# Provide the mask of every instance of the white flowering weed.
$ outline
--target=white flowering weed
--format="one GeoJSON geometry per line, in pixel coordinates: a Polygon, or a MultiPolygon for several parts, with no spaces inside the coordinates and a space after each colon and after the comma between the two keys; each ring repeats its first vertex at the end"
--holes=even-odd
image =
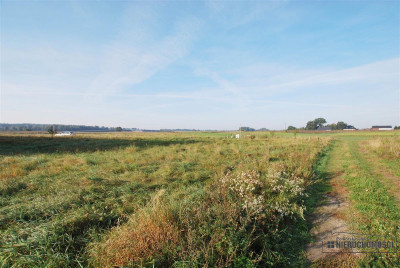
{"type": "Polygon", "coordinates": [[[303,213],[306,208],[303,204],[305,196],[306,198],[307,196],[306,190],[307,186],[305,180],[291,173],[290,174],[286,172],[273,170],[271,169],[268,173],[266,180],[271,192],[275,195],[274,201],[270,203],[270,207],[278,213],[278,216],[282,217],[294,215],[296,214],[303,218],[304,217],[303,213]]]}
{"type": "Polygon", "coordinates": [[[226,187],[229,191],[233,195],[238,198],[242,209],[246,210],[250,216],[254,216],[255,217],[261,214],[265,210],[264,203],[264,197],[260,192],[262,183],[259,179],[259,174],[254,170],[246,172],[241,172],[238,176],[233,176],[229,171],[221,180],[222,186],[226,187]]]}

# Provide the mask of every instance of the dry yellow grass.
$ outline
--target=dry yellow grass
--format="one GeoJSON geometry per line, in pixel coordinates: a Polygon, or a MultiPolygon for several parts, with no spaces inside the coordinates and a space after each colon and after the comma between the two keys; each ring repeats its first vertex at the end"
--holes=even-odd
{"type": "Polygon", "coordinates": [[[379,138],[369,139],[362,142],[361,143],[362,147],[367,150],[370,150],[376,153],[381,157],[388,159],[400,159],[400,139],[399,135],[394,137],[389,137],[379,138]]]}
{"type": "Polygon", "coordinates": [[[146,262],[164,253],[166,249],[171,250],[177,247],[179,239],[180,232],[174,224],[173,216],[170,210],[160,201],[163,189],[153,199],[149,205],[152,208],[145,208],[138,211],[131,219],[128,223],[114,230],[104,243],[100,244],[94,249],[96,253],[96,264],[102,267],[124,266],[146,262]]]}

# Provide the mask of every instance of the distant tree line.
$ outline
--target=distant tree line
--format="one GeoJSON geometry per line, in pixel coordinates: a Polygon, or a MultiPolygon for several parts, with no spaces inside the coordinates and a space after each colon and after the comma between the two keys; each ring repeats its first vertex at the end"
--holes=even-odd
{"type": "Polygon", "coordinates": [[[255,131],[255,129],[254,128],[246,127],[241,127],[240,126],[239,131],[255,131]]]}
{"type": "MultiPolygon", "coordinates": [[[[336,123],[326,124],[327,122],[325,118],[317,118],[315,119],[307,122],[307,123],[305,127],[299,128],[301,130],[305,129],[306,130],[315,130],[321,127],[329,127],[333,130],[342,130],[349,126],[350,128],[351,126],[346,123],[342,121],[340,121],[336,123]]],[[[289,130],[296,130],[297,128],[293,126],[290,126],[286,129],[289,130]]]]}
{"type": "Polygon", "coordinates": [[[326,125],[332,128],[332,130],[342,130],[346,128],[348,126],[349,126],[347,123],[340,121],[339,122],[326,125]]]}
{"type": "Polygon", "coordinates": [[[256,129],[249,127],[241,127],[240,126],[239,131],[250,131],[248,132],[255,131],[269,131],[269,129],[265,128],[261,128],[256,130],[256,129]]]}
{"type": "Polygon", "coordinates": [[[182,132],[191,132],[202,131],[198,129],[161,129],[158,131],[163,132],[175,132],[173,131],[182,132]]]}
{"type": "MultiPolygon", "coordinates": [[[[27,123],[17,124],[12,124],[2,123],[0,126],[0,131],[48,131],[52,126],[55,131],[100,131],[98,132],[105,131],[103,132],[112,131],[118,131],[127,130],[120,127],[112,128],[114,127],[95,126],[77,125],[45,124],[31,124],[27,123]]],[[[128,129],[131,130],[133,129],[128,129]]]]}

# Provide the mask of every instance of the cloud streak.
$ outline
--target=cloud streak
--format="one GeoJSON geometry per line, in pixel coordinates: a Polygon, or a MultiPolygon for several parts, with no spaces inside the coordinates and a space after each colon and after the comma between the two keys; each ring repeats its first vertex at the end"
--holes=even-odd
{"type": "MultiPolygon", "coordinates": [[[[202,100],[214,102],[234,102],[237,98],[227,97],[226,98],[216,97],[202,96],[198,94],[132,94],[114,93],[108,95],[109,97],[130,98],[147,98],[151,99],[155,98],[166,99],[179,99],[198,100],[202,100]]],[[[7,93],[4,93],[4,96],[56,96],[65,96],[88,97],[96,97],[99,95],[95,93],[64,92],[11,92],[7,93]]],[[[300,102],[280,101],[267,100],[251,99],[247,99],[252,103],[261,103],[280,104],[291,105],[308,106],[331,107],[350,107],[347,105],[333,105],[317,103],[304,103],[300,102]]]]}
{"type": "MultiPolygon", "coordinates": [[[[103,54],[101,61],[102,70],[96,77],[90,85],[88,92],[97,94],[97,96],[104,97],[114,93],[123,91],[140,83],[148,79],[158,72],[186,55],[189,51],[191,45],[201,27],[201,22],[195,18],[186,18],[175,23],[173,33],[149,45],[144,44],[137,40],[137,34],[132,38],[130,33],[129,25],[125,25],[125,30],[122,30],[124,37],[128,36],[127,40],[114,40],[111,45],[105,48],[103,54]]],[[[146,31],[146,26],[140,24],[140,30],[133,30],[134,33],[140,32],[141,33],[146,31]]],[[[147,32],[151,32],[150,28],[147,32]]]]}
{"type": "Polygon", "coordinates": [[[29,121],[36,122],[52,119],[72,123],[112,124],[116,121],[127,126],[146,127],[151,120],[152,126],[167,122],[173,125],[162,127],[200,127],[217,129],[236,127],[239,121],[248,125],[273,128],[288,118],[294,118],[299,126],[315,116],[328,116],[357,125],[373,120],[378,124],[392,124],[400,119],[398,35],[393,34],[398,27],[398,17],[389,4],[366,7],[362,14],[354,8],[358,4],[343,2],[332,4],[311,2],[305,6],[291,2],[245,3],[205,2],[123,2],[62,2],[52,5],[46,5],[39,2],[30,5],[5,3],[2,14],[7,25],[2,29],[1,62],[1,106],[3,122],[29,121]],[[381,7],[380,14],[376,12],[375,6],[381,7]]]}
{"type": "MultiPolygon", "coordinates": [[[[232,82],[215,72],[204,69],[195,68],[194,73],[197,75],[207,77],[216,83],[216,87],[199,89],[184,94],[180,93],[169,92],[152,94],[140,93],[138,94],[124,93],[121,88],[114,88],[114,90],[108,90],[105,94],[109,97],[132,98],[146,98],[202,100],[207,101],[231,103],[238,106],[250,106],[254,104],[269,103],[308,106],[339,107],[348,107],[348,105],[326,104],[307,102],[276,100],[272,97],[277,96],[279,97],[279,93],[300,91],[306,88],[323,88],[329,86],[356,84],[359,86],[377,84],[383,86],[388,83],[394,83],[398,80],[399,62],[399,58],[392,59],[346,69],[326,72],[317,75],[315,70],[304,71],[300,72],[302,78],[299,80],[299,74],[290,72],[285,74],[273,72],[281,80],[288,80],[283,83],[269,83],[276,80],[268,74],[261,71],[257,72],[254,68],[242,68],[250,72],[244,75],[245,78],[232,82]],[[259,77],[265,77],[264,80],[259,77]]],[[[21,85],[10,83],[3,83],[4,92],[4,96],[78,96],[90,98],[97,97],[103,93],[105,87],[95,88],[89,91],[73,91],[63,90],[59,91],[41,86],[31,86],[35,90],[26,91],[27,85],[21,85]]],[[[120,80],[130,84],[142,80],[123,78],[126,76],[118,76],[120,80]]],[[[144,76],[154,75],[155,70],[153,70],[144,76]]],[[[262,70],[265,70],[264,65],[259,65],[262,70]]]]}
{"type": "Polygon", "coordinates": [[[388,81],[393,81],[397,76],[399,72],[399,57],[394,59],[386,60],[382,61],[340,70],[323,73],[306,77],[292,81],[271,85],[267,86],[265,90],[295,90],[300,88],[309,87],[334,85],[347,84],[361,82],[362,84],[379,83],[385,84],[388,81]]]}

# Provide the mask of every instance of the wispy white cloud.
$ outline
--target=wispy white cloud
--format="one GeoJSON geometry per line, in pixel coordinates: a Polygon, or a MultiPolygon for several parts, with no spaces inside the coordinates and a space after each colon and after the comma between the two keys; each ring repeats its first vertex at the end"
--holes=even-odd
{"type": "MultiPolygon", "coordinates": [[[[198,92],[183,94],[168,93],[164,94],[133,94],[113,93],[109,95],[109,97],[128,98],[144,98],[153,99],[157,98],[163,100],[176,99],[199,100],[213,102],[221,102],[234,103],[240,106],[240,103],[237,103],[238,98],[234,97],[223,97],[209,94],[205,94],[202,91],[198,92]]],[[[4,93],[4,96],[16,96],[25,97],[32,96],[30,97],[49,96],[56,96],[89,97],[91,98],[99,96],[95,93],[75,92],[49,92],[43,91],[27,92],[17,91],[4,93]]],[[[258,104],[262,103],[291,105],[304,106],[336,107],[348,107],[348,105],[334,105],[319,103],[306,103],[302,102],[280,101],[267,100],[253,99],[247,98],[247,101],[252,104],[258,104]]],[[[168,106],[168,102],[162,106],[168,106]]]]}
{"type": "MultiPolygon", "coordinates": [[[[92,93],[94,92],[99,96],[104,96],[125,90],[148,79],[158,72],[184,56],[188,53],[192,43],[196,38],[198,32],[201,26],[201,22],[197,19],[192,17],[179,20],[174,26],[172,33],[148,44],[139,38],[151,32],[149,20],[149,16],[145,15],[143,19],[148,23],[144,24],[135,21],[136,25],[131,26],[128,19],[124,19],[124,25],[119,39],[113,41],[111,45],[105,47],[100,60],[101,71],[96,77],[90,85],[88,92],[92,93]]],[[[135,17],[136,10],[132,13],[126,15],[128,18],[135,17]]]]}
{"type": "MultiPolygon", "coordinates": [[[[328,86],[343,85],[348,92],[355,84],[358,91],[361,86],[365,90],[377,90],[377,85],[382,88],[388,83],[393,87],[398,83],[399,60],[398,58],[340,70],[322,72],[315,70],[296,71],[294,68],[287,73],[284,72],[285,68],[272,67],[264,64],[244,67],[238,70],[228,70],[229,76],[240,73],[241,75],[234,76],[233,81],[228,80],[217,73],[206,69],[196,68],[193,72],[197,75],[206,77],[215,82],[216,86],[209,88],[196,89],[183,93],[176,93],[172,91],[152,94],[143,93],[135,94],[120,90],[107,91],[107,96],[112,97],[135,98],[185,99],[214,101],[215,102],[226,102],[239,106],[250,106],[254,104],[269,103],[308,106],[341,107],[348,107],[348,105],[341,105],[326,103],[319,103],[279,100],[280,93],[289,92],[301,92],[305,89],[320,89],[312,91],[308,94],[318,94],[328,86]]],[[[26,90],[27,86],[4,82],[1,86],[5,87],[4,96],[33,96],[37,95],[66,96],[81,96],[91,98],[98,96],[104,87],[87,91],[50,90],[45,86],[33,86],[33,90],[26,90]]],[[[127,79],[132,83],[136,81],[127,79]]]]}
{"type": "Polygon", "coordinates": [[[201,27],[201,21],[195,18],[184,18],[176,21],[171,33],[155,40],[153,35],[158,36],[151,27],[153,20],[157,20],[157,12],[149,6],[144,13],[142,9],[130,7],[121,20],[121,29],[119,29],[115,39],[110,41],[107,45],[91,48],[84,45],[56,47],[49,44],[42,43],[26,48],[10,48],[2,46],[2,64],[7,67],[2,69],[2,90],[4,94],[32,95],[33,94],[94,96],[98,100],[102,100],[106,96],[115,95],[148,79],[158,72],[183,57],[187,54],[201,27]]]}
{"type": "MultiPolygon", "coordinates": [[[[33,27],[22,26],[24,21],[19,12],[7,13],[8,21],[14,21],[16,32],[10,30],[2,44],[1,97],[2,120],[38,122],[50,118],[63,122],[80,121],[83,113],[88,124],[123,123],[146,127],[150,120],[157,126],[157,119],[174,124],[166,127],[181,127],[182,119],[193,126],[202,120],[204,127],[228,127],[242,121],[265,126],[266,117],[277,125],[286,117],[296,118],[300,123],[315,116],[345,117],[351,112],[360,123],[364,118],[394,122],[399,110],[399,59],[377,60],[398,56],[393,49],[397,37],[390,37],[391,32],[369,31],[368,23],[384,28],[393,24],[393,18],[386,23],[382,14],[377,21],[369,17],[375,10],[368,9],[364,16],[348,24],[344,19],[355,17],[358,13],[347,9],[347,3],[340,8],[342,19],[336,21],[323,4],[310,4],[311,8],[292,3],[287,8],[279,1],[247,3],[212,2],[208,9],[196,2],[197,9],[186,3],[171,4],[139,2],[119,2],[108,14],[109,3],[86,3],[73,1],[69,11],[59,10],[60,21],[48,27],[40,20],[27,20],[33,27]],[[67,19],[72,16],[82,23],[82,29],[77,29],[65,24],[63,13],[67,19]],[[26,43],[16,42],[24,34],[30,35],[26,43]],[[365,42],[365,30],[374,42],[365,42]],[[326,23],[326,27],[315,24],[314,19],[326,23]],[[330,55],[347,55],[337,59],[330,55]],[[91,29],[101,29],[93,35],[91,29]],[[347,38],[352,34],[359,39],[347,38]],[[110,21],[110,27],[102,29],[110,21]],[[323,15],[318,15],[316,11],[321,10],[323,15]],[[35,33],[27,33],[30,28],[35,33]],[[365,53],[357,53],[360,48],[365,53]]],[[[41,12],[48,11],[46,6],[41,12]]]]}
{"type": "Polygon", "coordinates": [[[383,88],[387,85],[394,87],[398,84],[399,64],[399,58],[386,60],[358,66],[336,70],[302,69],[291,66],[259,64],[228,70],[224,73],[228,76],[233,77],[231,81],[225,81],[225,85],[221,85],[220,90],[226,90],[227,85],[234,85],[234,94],[241,97],[244,95],[249,96],[268,97],[288,92],[292,92],[294,97],[297,92],[306,90],[314,94],[319,92],[323,92],[325,88],[331,90],[331,87],[338,86],[336,91],[340,91],[340,89],[357,91],[361,89],[366,90],[376,90],[383,88]]]}
{"type": "Polygon", "coordinates": [[[217,72],[211,71],[205,68],[198,68],[193,71],[197,75],[206,77],[212,80],[217,86],[217,88],[211,90],[204,90],[205,95],[210,96],[208,97],[217,100],[223,99],[225,102],[229,99],[232,103],[232,100],[236,100],[240,99],[240,102],[233,101],[238,107],[242,107],[246,105],[250,102],[249,96],[243,93],[241,89],[238,88],[236,84],[229,80],[224,78],[219,74],[217,72]]]}
{"type": "Polygon", "coordinates": [[[329,85],[335,85],[355,83],[361,83],[364,85],[375,83],[386,84],[387,82],[391,82],[398,77],[399,69],[399,58],[392,59],[359,66],[328,72],[323,72],[319,74],[315,74],[298,79],[270,85],[266,86],[264,90],[294,90],[306,87],[313,87],[318,86],[323,87],[329,85]]]}

